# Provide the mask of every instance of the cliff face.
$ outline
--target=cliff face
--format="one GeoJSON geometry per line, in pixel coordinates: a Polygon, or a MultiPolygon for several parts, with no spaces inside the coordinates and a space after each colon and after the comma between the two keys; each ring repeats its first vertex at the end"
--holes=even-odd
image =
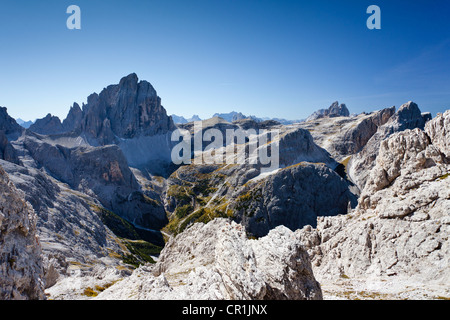
{"type": "Polygon", "coordinates": [[[3,107],[0,107],[0,131],[3,131],[5,135],[10,136],[12,135],[15,136],[19,135],[24,129],[11,117],[9,116],[7,112],[7,108],[3,107]]]}
{"type": "Polygon", "coordinates": [[[245,226],[250,234],[258,237],[265,235],[272,229],[279,225],[286,226],[292,230],[296,230],[306,225],[316,226],[317,216],[333,216],[347,213],[349,208],[356,206],[356,197],[349,191],[347,182],[342,179],[338,174],[326,166],[306,163],[301,163],[282,170],[260,181],[253,183],[247,183],[247,187],[242,190],[231,202],[230,208],[233,212],[235,219],[245,226]]]}
{"type": "Polygon", "coordinates": [[[70,110],[66,119],[61,123],[60,119],[49,114],[45,118],[37,120],[29,129],[34,132],[47,135],[74,132],[85,137],[90,144],[95,146],[100,145],[117,144],[123,139],[131,139],[141,136],[152,136],[166,133],[176,128],[171,117],[167,116],[166,110],[161,106],[161,99],[150,83],[146,81],[138,81],[137,75],[133,73],[121,79],[118,85],[111,85],[102,90],[100,94],[94,93],[87,98],[87,104],[81,109],[76,102],[70,110]]]}
{"type": "Polygon", "coordinates": [[[165,110],[161,105],[161,98],[157,96],[155,89],[146,81],[138,81],[137,75],[133,73],[121,79],[119,84],[109,86],[102,91],[99,95],[95,94],[89,95],[87,105],[83,106],[83,118],[81,122],[81,131],[86,133],[88,137],[96,140],[99,144],[104,145],[117,142],[117,138],[122,139],[131,139],[141,135],[146,136],[150,136],[165,133],[171,130],[175,129],[172,119],[168,117],[165,110]]]}
{"type": "Polygon", "coordinates": [[[21,199],[18,192],[10,181],[4,170],[0,166],[0,299],[44,299],[44,290],[43,271],[41,253],[41,249],[36,232],[36,217],[34,212],[25,201],[21,199]]]}
{"type": "Polygon", "coordinates": [[[37,133],[47,135],[55,134],[59,134],[63,132],[63,127],[59,118],[50,114],[47,114],[47,116],[41,119],[37,119],[34,124],[33,124],[29,127],[29,131],[30,130],[37,133]]]}
{"type": "Polygon", "coordinates": [[[380,146],[382,141],[386,139],[395,133],[409,129],[416,129],[414,128],[424,129],[425,124],[429,117],[422,114],[417,104],[413,102],[409,102],[402,105],[395,114],[390,117],[388,121],[381,125],[364,146],[361,151],[354,155],[348,163],[348,172],[351,179],[358,187],[361,190],[363,190],[368,178],[369,171],[374,167],[380,146]]]}

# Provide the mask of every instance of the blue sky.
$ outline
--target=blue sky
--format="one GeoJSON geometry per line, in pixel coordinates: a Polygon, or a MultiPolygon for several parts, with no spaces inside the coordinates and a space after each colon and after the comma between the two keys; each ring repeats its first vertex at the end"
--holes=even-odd
{"type": "Polygon", "coordinates": [[[423,111],[440,112],[450,108],[450,2],[446,0],[424,1],[337,0],[321,1],[217,0],[130,0],[126,1],[72,0],[15,1],[1,0],[0,9],[0,105],[7,107],[10,115],[27,120],[39,118],[51,113],[64,119],[73,102],[84,103],[88,95],[118,81],[133,71],[143,80],[149,81],[156,89],[167,112],[185,116],[198,114],[205,119],[216,112],[238,111],[262,117],[304,118],[319,108],[326,108],[334,101],[346,103],[351,113],[376,110],[394,105],[398,107],[409,100],[415,101],[423,111]],[[381,30],[368,30],[366,8],[373,3],[381,8],[381,30]],[[73,3],[81,8],[81,30],[68,30],[66,9],[73,3]]]}

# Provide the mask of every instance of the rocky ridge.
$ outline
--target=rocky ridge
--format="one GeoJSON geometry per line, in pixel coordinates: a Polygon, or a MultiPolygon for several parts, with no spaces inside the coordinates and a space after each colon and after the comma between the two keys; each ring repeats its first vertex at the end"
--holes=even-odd
{"type": "Polygon", "coordinates": [[[258,240],[248,240],[244,229],[241,225],[222,219],[216,219],[207,224],[196,224],[167,243],[156,265],[151,268],[142,266],[129,277],[113,285],[98,295],[97,299],[232,299],[249,299],[253,300],[264,299],[301,299],[313,300],[322,298],[320,285],[315,281],[307,255],[291,231],[284,227],[279,227],[273,230],[265,237],[258,240]]]}

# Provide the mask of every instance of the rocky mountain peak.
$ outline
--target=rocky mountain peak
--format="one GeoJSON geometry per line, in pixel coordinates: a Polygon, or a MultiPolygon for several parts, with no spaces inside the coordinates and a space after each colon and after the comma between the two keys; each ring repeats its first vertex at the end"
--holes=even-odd
{"type": "Polygon", "coordinates": [[[339,104],[338,100],[329,107],[328,112],[328,117],[336,117],[343,116],[348,117],[350,114],[345,104],[339,104]]]}
{"type": "Polygon", "coordinates": [[[401,106],[398,110],[396,114],[393,118],[393,121],[398,121],[401,126],[405,126],[410,129],[419,128],[423,129],[426,122],[422,113],[417,104],[411,101],[409,101],[401,106]]]}
{"type": "Polygon", "coordinates": [[[340,105],[338,101],[336,101],[332,103],[332,105],[327,109],[321,109],[315,112],[310,116],[306,119],[306,121],[310,121],[315,120],[322,118],[344,117],[349,117],[350,113],[345,104],[341,104],[340,105]]]}
{"type": "Polygon", "coordinates": [[[80,126],[82,120],[83,114],[82,110],[79,105],[75,102],[74,103],[72,107],[71,107],[67,116],[65,120],[63,121],[62,126],[65,132],[69,132],[74,130],[75,129],[80,126]]]}
{"type": "Polygon", "coordinates": [[[0,107],[0,131],[4,131],[4,134],[8,135],[20,132],[23,130],[21,126],[14,119],[8,115],[6,107],[0,107]]]}
{"type": "Polygon", "coordinates": [[[64,132],[63,127],[59,117],[55,116],[54,116],[49,113],[47,116],[41,119],[36,120],[36,122],[32,125],[31,125],[29,129],[34,132],[41,134],[47,135],[54,134],[58,134],[64,132]]]}
{"type": "Polygon", "coordinates": [[[120,79],[119,85],[120,87],[125,86],[133,86],[137,84],[139,79],[136,73],[132,73],[120,79]]]}
{"type": "Polygon", "coordinates": [[[146,81],[142,81],[138,82],[138,76],[133,73],[120,80],[119,84],[115,85],[111,85],[104,89],[99,95],[93,94],[88,97],[88,103],[83,108],[84,115],[81,124],[81,130],[87,133],[90,139],[101,145],[115,143],[117,139],[131,139],[142,135],[147,136],[165,133],[176,128],[172,120],[167,114],[161,103],[161,98],[157,96],[156,91],[150,83],[146,81]]]}
{"type": "Polygon", "coordinates": [[[75,102],[63,123],[58,118],[48,114],[45,118],[37,120],[29,129],[34,132],[49,135],[76,131],[86,137],[90,144],[95,145],[117,144],[122,139],[130,139],[141,136],[150,136],[164,134],[176,128],[172,120],[167,114],[161,103],[161,99],[151,84],[146,81],[139,81],[138,76],[134,73],[120,79],[118,84],[106,86],[99,94],[95,93],[88,96],[86,105],[82,108],[75,102]]]}

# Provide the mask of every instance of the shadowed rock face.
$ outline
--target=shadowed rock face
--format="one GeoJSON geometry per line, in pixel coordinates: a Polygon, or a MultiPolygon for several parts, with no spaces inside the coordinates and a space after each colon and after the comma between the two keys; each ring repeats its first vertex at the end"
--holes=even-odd
{"type": "Polygon", "coordinates": [[[9,116],[7,112],[7,108],[3,107],[0,107],[0,131],[3,131],[6,136],[14,135],[15,136],[20,135],[20,133],[24,130],[13,118],[9,116]]]}
{"type": "Polygon", "coordinates": [[[0,106],[0,159],[12,162],[18,164],[20,163],[16,150],[14,149],[9,140],[10,139],[16,139],[20,136],[24,129],[19,125],[17,123],[13,118],[8,115],[6,108],[0,106]]]}
{"type": "Polygon", "coordinates": [[[350,206],[356,206],[356,197],[349,191],[347,182],[342,179],[338,174],[326,166],[303,163],[282,170],[259,182],[254,183],[243,189],[237,197],[231,201],[231,208],[234,212],[235,220],[245,225],[249,233],[255,236],[263,236],[276,226],[283,225],[293,230],[299,229],[306,225],[316,226],[317,216],[332,216],[340,214],[346,214],[350,206]]]}
{"type": "Polygon", "coordinates": [[[47,116],[41,119],[37,119],[35,123],[30,126],[29,129],[30,130],[36,133],[47,135],[54,134],[59,134],[63,132],[64,131],[63,127],[59,118],[50,114],[47,115],[47,116]]]}
{"type": "Polygon", "coordinates": [[[49,115],[42,119],[37,120],[29,129],[34,132],[49,135],[65,133],[75,131],[86,138],[90,144],[97,145],[118,144],[121,139],[130,139],[140,136],[150,136],[164,134],[176,128],[172,120],[161,105],[161,98],[157,96],[156,91],[148,81],[138,81],[138,76],[133,73],[121,79],[118,85],[111,85],[102,90],[99,94],[95,93],[90,95],[87,100],[87,104],[82,109],[75,102],[63,123],[56,117],[49,115]]]}
{"type": "Polygon", "coordinates": [[[69,112],[65,120],[63,121],[62,125],[64,132],[69,132],[73,131],[80,126],[83,118],[83,113],[80,107],[77,103],[74,103],[69,112]]]}
{"type": "Polygon", "coordinates": [[[3,131],[0,131],[0,159],[1,159],[18,164],[20,163],[20,161],[17,155],[16,151],[10,143],[7,138],[3,131]]]}
{"type": "Polygon", "coordinates": [[[89,95],[87,105],[83,106],[83,111],[84,115],[81,125],[81,131],[86,133],[89,137],[96,140],[99,144],[103,145],[116,142],[117,138],[126,139],[130,139],[142,135],[148,136],[166,133],[171,130],[175,129],[172,119],[168,117],[165,110],[161,105],[161,100],[158,96],[154,88],[146,81],[138,81],[137,75],[133,73],[126,77],[122,78],[119,84],[109,86],[102,91],[99,95],[95,94],[89,95]]]}
{"type": "Polygon", "coordinates": [[[43,267],[42,267],[41,248],[36,233],[36,217],[34,211],[18,196],[18,192],[12,184],[4,170],[0,166],[0,281],[0,300],[44,299],[43,267]]]}
{"type": "Polygon", "coordinates": [[[126,159],[118,146],[112,145],[101,147],[87,147],[67,148],[60,145],[52,145],[28,135],[24,140],[24,146],[39,166],[43,167],[54,177],[60,181],[69,184],[71,188],[85,193],[98,199],[105,207],[131,222],[146,228],[159,229],[167,222],[164,209],[155,202],[144,196],[134,175],[128,166],[126,159]]]}

